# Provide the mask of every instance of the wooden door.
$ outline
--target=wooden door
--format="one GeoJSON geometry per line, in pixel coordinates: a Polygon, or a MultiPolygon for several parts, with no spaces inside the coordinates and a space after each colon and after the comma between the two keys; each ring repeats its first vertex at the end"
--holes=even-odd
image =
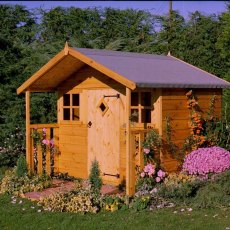
{"type": "Polygon", "coordinates": [[[119,121],[120,113],[120,98],[113,97],[119,93],[112,89],[106,89],[104,90],[92,90],[88,91],[88,169],[90,172],[91,165],[93,160],[95,159],[99,162],[101,173],[102,178],[104,183],[113,184],[119,184],[119,170],[120,172],[119,163],[119,139],[120,119],[119,121]]]}

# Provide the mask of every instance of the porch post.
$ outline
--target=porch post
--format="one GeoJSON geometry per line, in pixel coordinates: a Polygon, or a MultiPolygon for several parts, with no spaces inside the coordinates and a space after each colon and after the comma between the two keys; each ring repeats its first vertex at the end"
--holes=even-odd
{"type": "Polygon", "coordinates": [[[31,163],[31,147],[30,130],[30,92],[28,91],[27,90],[25,94],[26,104],[26,158],[29,172],[30,171],[32,170],[31,165],[32,161],[31,163]]]}
{"type": "Polygon", "coordinates": [[[135,186],[134,182],[135,176],[133,161],[133,155],[131,149],[131,129],[130,124],[131,106],[131,89],[130,89],[126,87],[126,194],[127,196],[131,196],[134,194],[135,190],[134,186],[135,186]]]}

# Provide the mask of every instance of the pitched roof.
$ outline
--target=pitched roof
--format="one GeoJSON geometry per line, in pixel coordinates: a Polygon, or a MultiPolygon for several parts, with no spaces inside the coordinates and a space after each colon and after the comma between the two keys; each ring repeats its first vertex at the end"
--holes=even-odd
{"type": "Polygon", "coordinates": [[[168,88],[230,88],[230,83],[219,78],[211,74],[174,57],[169,56],[123,52],[114,51],[79,48],[69,48],[67,43],[65,48],[61,51],[46,64],[35,73],[17,89],[17,93],[19,94],[28,90],[33,92],[56,91],[63,81],[79,70],[85,65],[88,65],[127,87],[133,90],[136,86],[141,87],[168,88]]]}
{"type": "Polygon", "coordinates": [[[79,48],[74,48],[74,49],[115,72],[120,75],[125,77],[131,81],[135,82],[137,86],[142,87],[169,88],[230,88],[230,83],[215,76],[205,71],[200,69],[174,57],[170,56],[156,55],[114,51],[79,48]]]}

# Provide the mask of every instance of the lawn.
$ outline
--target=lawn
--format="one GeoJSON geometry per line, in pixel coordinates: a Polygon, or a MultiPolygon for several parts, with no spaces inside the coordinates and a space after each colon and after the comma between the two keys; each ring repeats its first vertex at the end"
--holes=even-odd
{"type": "Polygon", "coordinates": [[[154,211],[146,211],[136,212],[132,210],[118,211],[112,213],[108,212],[102,212],[98,214],[84,214],[86,215],[69,213],[56,213],[41,211],[42,208],[36,204],[25,199],[16,198],[15,204],[11,203],[14,200],[8,195],[0,195],[0,229],[24,229],[85,229],[156,229],[163,230],[171,229],[202,230],[216,230],[220,229],[221,230],[230,229],[230,209],[195,210],[189,211],[186,210],[182,212],[180,208],[171,208],[154,211]]]}

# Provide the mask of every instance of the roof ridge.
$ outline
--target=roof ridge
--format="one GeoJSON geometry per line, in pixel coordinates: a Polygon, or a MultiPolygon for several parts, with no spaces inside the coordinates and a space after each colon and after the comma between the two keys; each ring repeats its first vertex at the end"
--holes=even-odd
{"type": "MultiPolygon", "coordinates": [[[[133,52],[125,51],[118,51],[102,49],[98,49],[82,48],[72,47],[75,49],[79,51],[83,50],[87,50],[88,51],[92,53],[88,54],[89,55],[94,55],[94,51],[98,52],[102,52],[109,53],[111,54],[106,54],[100,53],[100,56],[117,56],[119,54],[119,58],[120,57],[122,56],[120,54],[122,53],[124,57],[138,58],[137,57],[137,56],[144,59],[157,57],[160,58],[164,58],[165,60],[169,60],[167,55],[158,54],[142,53],[133,52]],[[117,55],[115,55],[116,53],[117,55]]],[[[95,55],[97,55],[96,52],[95,55]]]]}

